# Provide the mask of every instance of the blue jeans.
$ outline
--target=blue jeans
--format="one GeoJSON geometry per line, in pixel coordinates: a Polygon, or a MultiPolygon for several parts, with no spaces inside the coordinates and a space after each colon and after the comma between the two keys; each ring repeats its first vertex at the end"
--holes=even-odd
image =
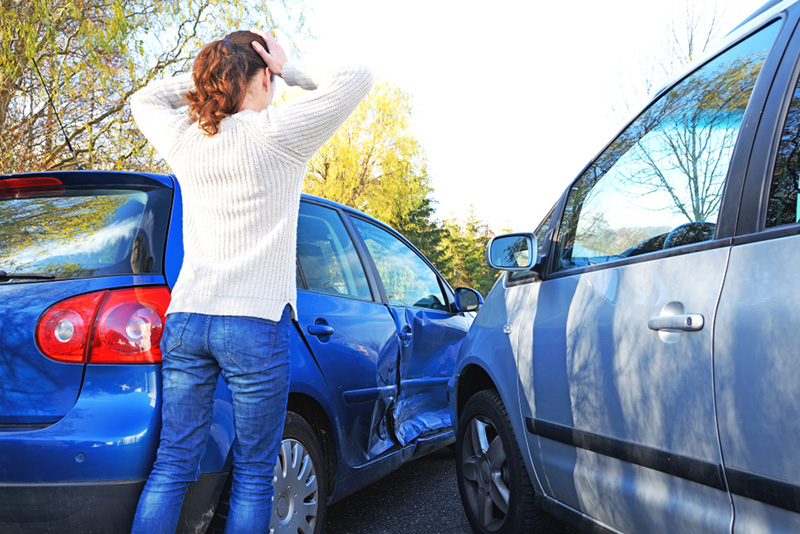
{"type": "Polygon", "coordinates": [[[233,448],[233,484],[226,533],[267,533],[270,524],[273,472],[282,436],[289,385],[289,305],[278,322],[255,318],[179,313],[168,315],[162,340],[162,421],[161,438],[156,460],[138,504],[132,532],[141,534],[174,533],[178,524],[182,502],[190,482],[197,480],[209,432],[213,398],[219,374],[222,369],[232,396],[236,438],[233,448]]]}

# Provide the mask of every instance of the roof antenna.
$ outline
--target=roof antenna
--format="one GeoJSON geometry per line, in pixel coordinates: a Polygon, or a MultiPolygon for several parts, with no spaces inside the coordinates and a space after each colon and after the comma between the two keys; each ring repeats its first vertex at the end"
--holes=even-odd
{"type": "Polygon", "coordinates": [[[76,164],[77,170],[84,170],[84,167],[78,162],[76,153],[73,148],[61,121],[49,91],[37,64],[36,60],[32,57],[33,62],[39,78],[48,97],[49,102],[52,108],[68,147],[76,164]]]}

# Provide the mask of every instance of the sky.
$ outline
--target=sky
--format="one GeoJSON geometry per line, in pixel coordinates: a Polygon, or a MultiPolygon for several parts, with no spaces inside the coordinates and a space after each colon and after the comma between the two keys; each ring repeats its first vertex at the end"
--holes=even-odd
{"type": "MultiPolygon", "coordinates": [[[[317,62],[361,62],[371,66],[379,77],[396,85],[411,96],[413,132],[425,151],[433,194],[437,204],[436,218],[466,220],[471,210],[494,231],[533,231],[563,190],[648,100],[643,88],[645,67],[669,39],[670,22],[685,19],[686,0],[625,0],[554,2],[535,0],[495,0],[491,2],[467,0],[306,0],[308,27],[317,39],[300,44],[301,60],[317,62]],[[623,112],[626,94],[630,112],[623,112]]],[[[762,4],[764,0],[719,0],[722,17],[720,38],[762,4]]],[[[709,6],[710,0],[694,0],[697,5],[709,6]]]]}

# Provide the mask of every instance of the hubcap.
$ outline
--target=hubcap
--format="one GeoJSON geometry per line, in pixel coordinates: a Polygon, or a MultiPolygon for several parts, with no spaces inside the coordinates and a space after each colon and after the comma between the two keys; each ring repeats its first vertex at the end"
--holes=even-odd
{"type": "Polygon", "coordinates": [[[274,471],[274,477],[273,481],[274,491],[273,504],[275,509],[270,526],[270,534],[286,533],[299,534],[312,534],[315,528],[318,510],[318,484],[315,467],[311,458],[302,443],[293,439],[284,439],[281,444],[277,462],[274,471]]]}
{"type": "Polygon", "coordinates": [[[287,495],[280,495],[280,496],[275,506],[277,515],[282,520],[286,518],[289,513],[290,502],[287,495]]]}
{"type": "Polygon", "coordinates": [[[506,455],[504,445],[494,426],[487,420],[476,417],[469,422],[463,438],[461,467],[464,484],[465,496],[472,515],[485,530],[494,531],[500,529],[508,512],[509,495],[510,496],[506,455]]]}

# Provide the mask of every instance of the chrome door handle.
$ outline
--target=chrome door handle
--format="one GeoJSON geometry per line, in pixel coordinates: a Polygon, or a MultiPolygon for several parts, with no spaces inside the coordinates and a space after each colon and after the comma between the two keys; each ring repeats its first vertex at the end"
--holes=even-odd
{"type": "Polygon", "coordinates": [[[413,335],[412,332],[408,331],[402,331],[398,333],[399,338],[404,341],[408,341],[408,340],[412,339],[413,335]]]}
{"type": "Polygon", "coordinates": [[[648,328],[655,331],[665,330],[688,331],[700,331],[704,326],[704,317],[700,314],[678,314],[674,315],[653,317],[648,320],[648,328]]]}

